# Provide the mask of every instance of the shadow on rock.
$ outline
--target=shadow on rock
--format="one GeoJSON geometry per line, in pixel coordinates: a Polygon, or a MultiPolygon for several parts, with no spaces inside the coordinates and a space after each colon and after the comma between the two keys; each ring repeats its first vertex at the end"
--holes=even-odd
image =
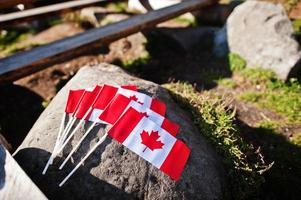
{"type": "Polygon", "coordinates": [[[36,148],[26,148],[19,151],[15,156],[15,158],[19,164],[23,169],[35,183],[49,199],[119,199],[134,199],[134,197],[118,188],[90,174],[91,169],[100,163],[90,163],[89,160],[97,160],[101,161],[100,157],[106,145],[103,145],[95,151],[91,157],[97,157],[100,159],[89,159],[86,161],[86,165],[80,167],[72,177],[60,188],[59,184],[75,166],[72,164],[66,165],[63,170],[57,169],[64,159],[58,158],[54,161],[54,165],[50,167],[45,176],[41,173],[50,155],[50,153],[44,150],[36,148]]]}
{"type": "Polygon", "coordinates": [[[23,87],[16,85],[10,84],[12,85],[6,85],[0,86],[0,92],[1,96],[0,101],[0,113],[2,117],[0,119],[0,130],[3,135],[6,139],[12,146],[12,152],[19,146],[26,136],[28,132],[40,114],[44,109],[42,105],[43,100],[40,96],[33,92],[23,87]]]}

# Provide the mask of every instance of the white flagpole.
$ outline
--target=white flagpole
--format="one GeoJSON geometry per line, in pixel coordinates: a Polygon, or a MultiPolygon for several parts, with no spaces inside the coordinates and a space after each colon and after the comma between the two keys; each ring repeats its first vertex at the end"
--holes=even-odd
{"type": "Polygon", "coordinates": [[[102,137],[96,144],[87,154],[76,166],[59,185],[60,188],[73,174],[84,162],[95,150],[99,145],[103,143],[106,138],[108,134],[106,132],[102,137]]]}
{"type": "Polygon", "coordinates": [[[57,150],[60,146],[62,142],[62,140],[61,142],[63,136],[66,134],[64,134],[68,129],[68,133],[69,131],[73,125],[73,124],[76,119],[77,118],[72,117],[71,120],[70,118],[66,126],[66,127],[60,137],[56,144],[56,145],[52,153],[52,161],[51,159],[50,164],[52,164],[54,159],[55,158],[57,154],[56,153],[57,150]]]}
{"type": "Polygon", "coordinates": [[[72,118],[70,119],[69,120],[65,129],[64,130],[63,134],[62,135],[62,139],[61,139],[59,144],[58,146],[63,143],[66,137],[66,133],[67,135],[68,133],[74,124],[76,120],[76,117],[75,117],[78,111],[78,108],[80,104],[81,103],[84,96],[85,96],[86,91],[85,89],[83,93],[80,98],[80,99],[77,104],[75,108],[73,115],[72,113],[72,118]]]}
{"type": "MultiPolygon", "coordinates": [[[[65,139],[67,137],[63,138],[65,141],[62,142],[65,142],[61,145],[56,153],[57,154],[59,154],[64,148],[70,140],[72,137],[80,127],[85,120],[85,119],[88,115],[92,109],[92,107],[90,107],[83,117],[72,132],[71,133],[66,140],[65,139]]],[[[68,134],[64,135],[67,136],[67,135],[68,134]]]]}
{"type": "Polygon", "coordinates": [[[101,90],[100,90],[95,98],[92,103],[88,110],[87,110],[85,114],[78,124],[72,132],[68,137],[66,140],[66,138],[68,134],[68,133],[70,130],[66,133],[61,141],[62,142],[62,146],[60,148],[56,153],[56,155],[60,153],[72,137],[80,127],[81,125],[85,120],[85,119],[93,109],[93,107],[99,96],[101,92],[101,90]]]}
{"type": "MultiPolygon", "coordinates": [[[[72,115],[72,119],[69,119],[67,124],[64,130],[63,130],[65,118],[66,118],[66,113],[64,113],[59,130],[58,136],[52,153],[51,154],[49,160],[48,160],[44,169],[42,173],[44,175],[46,172],[50,164],[51,165],[53,162],[53,160],[56,156],[57,155],[56,152],[55,152],[62,142],[60,141],[62,136],[62,138],[65,138],[65,132],[67,132],[68,133],[73,125],[76,119],[74,116],[75,115],[72,115]]],[[[77,111],[80,104],[86,92],[86,89],[81,96],[79,101],[76,106],[75,111],[75,112],[77,111]]]]}
{"type": "Polygon", "coordinates": [[[95,121],[89,128],[79,141],[76,145],[72,150],[64,161],[59,168],[61,170],[67,162],[70,159],[74,152],[75,152],[82,142],[87,136],[91,131],[93,129],[97,122],[95,121]]]}
{"type": "Polygon", "coordinates": [[[59,130],[56,140],[53,151],[52,152],[49,159],[46,164],[42,173],[44,175],[46,172],[50,164],[52,164],[53,160],[53,154],[55,150],[57,147],[59,140],[61,136],[62,131],[63,133],[64,124],[66,117],[66,113],[64,112],[61,122],[59,129],[59,130]]]}
{"type": "Polygon", "coordinates": [[[65,140],[67,136],[74,124],[77,118],[75,117],[73,117],[70,124],[69,125],[65,130],[62,135],[62,136],[58,145],[59,148],[65,140]]]}

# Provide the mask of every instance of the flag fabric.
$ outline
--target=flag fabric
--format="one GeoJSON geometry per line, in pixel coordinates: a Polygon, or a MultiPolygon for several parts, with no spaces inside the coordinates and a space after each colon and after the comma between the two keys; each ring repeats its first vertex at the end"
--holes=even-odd
{"type": "Polygon", "coordinates": [[[84,89],[81,89],[77,90],[70,90],[68,96],[66,105],[65,109],[65,113],[74,113],[78,106],[78,105],[80,102],[85,91],[84,89]]]}
{"type": "MultiPolygon", "coordinates": [[[[98,122],[110,124],[111,128],[108,131],[95,145],[62,182],[60,185],[61,187],[66,181],[105,139],[108,135],[150,163],[176,181],[178,181],[184,169],[190,155],[190,149],[184,142],[176,138],[180,128],[178,124],[169,120],[165,117],[166,111],[166,106],[164,102],[137,91],[137,87],[133,85],[117,86],[105,85],[101,86],[97,85],[93,88],[70,90],[68,96],[62,122],[62,128],[66,114],[71,113],[73,118],[67,124],[63,132],[58,135],[58,142],[55,146],[54,150],[55,154],[63,149],[66,144],[85,120],[94,122],[83,136],[79,143],[84,139],[98,122]],[[68,135],[76,119],[81,119],[70,135],[68,135]]],[[[47,168],[54,158],[51,157],[42,173],[46,172],[47,168]]]]}
{"type": "Polygon", "coordinates": [[[100,122],[98,118],[105,108],[112,100],[118,91],[122,89],[122,90],[137,91],[137,87],[132,85],[127,85],[119,87],[115,87],[110,85],[104,85],[101,90],[98,97],[95,102],[92,106],[93,111],[92,109],[91,111],[86,118],[86,120],[92,121],[95,122],[95,121],[100,122]]]}
{"type": "Polygon", "coordinates": [[[146,160],[176,181],[179,179],[188,159],[190,154],[190,149],[182,141],[177,139],[172,135],[152,121],[143,114],[137,111],[133,108],[129,108],[118,120],[111,128],[108,133],[111,137],[121,143],[128,148],[146,160]]]}
{"type": "Polygon", "coordinates": [[[86,91],[84,94],[76,112],[75,117],[79,119],[82,119],[85,115],[86,113],[93,104],[94,104],[95,100],[99,94],[99,91],[100,93],[102,87],[98,85],[94,87],[92,91],[86,91]]]}
{"type": "Polygon", "coordinates": [[[118,90],[117,94],[121,94],[147,107],[161,115],[165,116],[166,111],[166,107],[165,103],[162,102],[145,94],[140,92],[127,90],[123,89],[119,89],[121,90],[118,90]]]}
{"type": "MultiPolygon", "coordinates": [[[[143,104],[138,103],[134,100],[132,100],[123,95],[119,94],[114,97],[114,98],[102,113],[99,117],[100,120],[109,124],[113,125],[126,110],[131,107],[143,114],[158,125],[160,126],[171,134],[175,136],[178,133],[179,129],[179,125],[167,119],[163,116],[155,112],[143,104]]],[[[163,103],[156,99],[152,99],[153,105],[154,105],[158,103],[159,105],[154,107],[158,107],[165,103],[163,103]]]]}

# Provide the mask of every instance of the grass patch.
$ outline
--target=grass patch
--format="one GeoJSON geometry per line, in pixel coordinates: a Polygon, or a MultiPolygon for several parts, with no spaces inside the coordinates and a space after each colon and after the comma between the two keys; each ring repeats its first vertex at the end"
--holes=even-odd
{"type": "Polygon", "coordinates": [[[233,71],[237,71],[241,70],[245,68],[247,63],[246,62],[242,57],[237,54],[233,53],[229,53],[228,58],[230,70],[233,72],[233,71]]]}
{"type": "Polygon", "coordinates": [[[255,127],[260,128],[266,129],[275,130],[282,127],[284,125],[278,122],[280,121],[266,120],[264,120],[259,122],[255,125],[255,127]]]}
{"type": "Polygon", "coordinates": [[[262,90],[258,91],[249,91],[241,94],[238,98],[244,101],[249,102],[255,103],[262,108],[266,108],[273,111],[278,113],[286,118],[287,118],[288,122],[298,123],[297,124],[301,123],[301,96],[300,98],[301,90],[301,85],[296,79],[292,79],[291,78],[289,82],[285,82],[276,78],[272,72],[266,70],[252,69],[243,70],[240,74],[252,83],[262,85],[262,90]]]}
{"type": "Polygon", "coordinates": [[[239,96],[239,99],[245,101],[249,102],[253,102],[253,103],[257,102],[261,95],[257,93],[253,92],[246,92],[242,94],[239,96]]]}
{"type": "Polygon", "coordinates": [[[24,40],[35,33],[36,32],[32,30],[24,31],[12,30],[8,29],[10,30],[3,30],[1,31],[0,40],[0,56],[2,56],[2,57],[10,55],[18,51],[28,48],[30,48],[29,46],[23,47],[22,48],[17,45],[20,41],[24,40]]]}
{"type": "Polygon", "coordinates": [[[297,20],[293,20],[292,23],[294,30],[294,31],[296,35],[301,35],[301,20],[299,19],[295,19],[297,20]]]}
{"type": "Polygon", "coordinates": [[[198,127],[201,133],[215,146],[219,153],[223,156],[225,165],[227,167],[230,184],[229,188],[232,194],[232,198],[239,199],[243,199],[250,198],[255,195],[258,189],[265,180],[261,174],[272,167],[264,163],[261,156],[252,145],[244,141],[239,132],[234,122],[235,118],[235,110],[233,111],[227,109],[228,105],[227,100],[213,93],[208,92],[204,92],[201,94],[195,91],[191,85],[184,83],[170,83],[163,86],[168,89],[177,102],[179,102],[182,106],[191,111],[195,123],[198,127]]]}
{"type": "Polygon", "coordinates": [[[238,75],[242,76],[244,79],[254,85],[257,84],[265,84],[269,82],[273,82],[277,81],[277,79],[274,72],[272,72],[272,71],[259,68],[248,68],[246,69],[245,69],[238,71],[238,75]]]}
{"type": "Polygon", "coordinates": [[[219,85],[221,85],[228,88],[232,89],[236,87],[237,85],[235,81],[230,78],[221,78],[219,79],[215,82],[219,85]]]}

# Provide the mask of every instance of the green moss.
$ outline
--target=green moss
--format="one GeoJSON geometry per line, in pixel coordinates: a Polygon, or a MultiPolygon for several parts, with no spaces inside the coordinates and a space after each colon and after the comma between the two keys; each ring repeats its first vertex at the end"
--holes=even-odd
{"type": "Polygon", "coordinates": [[[251,102],[257,102],[258,100],[261,96],[260,94],[253,92],[244,92],[243,94],[239,95],[239,99],[244,101],[251,102]]]}
{"type": "Polygon", "coordinates": [[[255,127],[267,129],[275,130],[282,127],[283,125],[284,127],[284,124],[278,121],[268,120],[264,120],[259,122],[255,125],[255,127]]]}
{"type": "Polygon", "coordinates": [[[198,127],[201,133],[215,146],[219,153],[223,156],[225,165],[228,170],[229,179],[231,184],[230,189],[232,194],[232,198],[241,199],[251,198],[253,196],[264,181],[262,173],[270,168],[271,166],[265,164],[259,158],[258,152],[255,151],[254,147],[243,140],[234,122],[235,118],[235,110],[231,111],[228,108],[227,98],[222,98],[213,93],[208,92],[204,92],[201,94],[195,91],[191,85],[183,83],[173,83],[164,85],[164,87],[168,89],[177,102],[179,102],[182,106],[191,111],[195,123],[198,127]]]}
{"type": "Polygon", "coordinates": [[[238,74],[246,79],[253,84],[255,84],[266,83],[270,81],[274,81],[277,79],[274,72],[260,68],[248,68],[238,71],[238,74]]]}
{"type": "Polygon", "coordinates": [[[21,45],[23,46],[18,45],[18,43],[26,39],[30,36],[34,34],[34,31],[32,30],[24,31],[8,30],[4,30],[1,32],[0,43],[0,56],[3,57],[10,55],[19,51],[29,49],[36,46],[38,46],[41,44],[35,44],[21,45]]]}
{"type": "Polygon", "coordinates": [[[235,81],[230,78],[223,78],[219,79],[215,82],[219,85],[221,85],[231,89],[235,88],[237,85],[235,81]]]}
{"type": "Polygon", "coordinates": [[[299,19],[295,19],[297,20],[293,20],[292,23],[294,30],[296,35],[301,35],[301,20],[299,19]]]}
{"type": "Polygon", "coordinates": [[[231,72],[232,71],[238,71],[244,69],[246,66],[246,61],[240,56],[238,54],[230,53],[228,56],[229,64],[231,72]]]}
{"type": "Polygon", "coordinates": [[[263,90],[259,91],[250,91],[242,93],[238,98],[244,101],[256,103],[260,107],[268,109],[278,113],[287,118],[288,122],[301,123],[301,100],[300,96],[301,92],[301,85],[296,79],[292,79],[291,78],[289,82],[285,82],[277,79],[272,75],[272,73],[267,71],[262,74],[263,70],[253,70],[253,74],[248,73],[243,75],[253,83],[263,85],[263,90]]]}

